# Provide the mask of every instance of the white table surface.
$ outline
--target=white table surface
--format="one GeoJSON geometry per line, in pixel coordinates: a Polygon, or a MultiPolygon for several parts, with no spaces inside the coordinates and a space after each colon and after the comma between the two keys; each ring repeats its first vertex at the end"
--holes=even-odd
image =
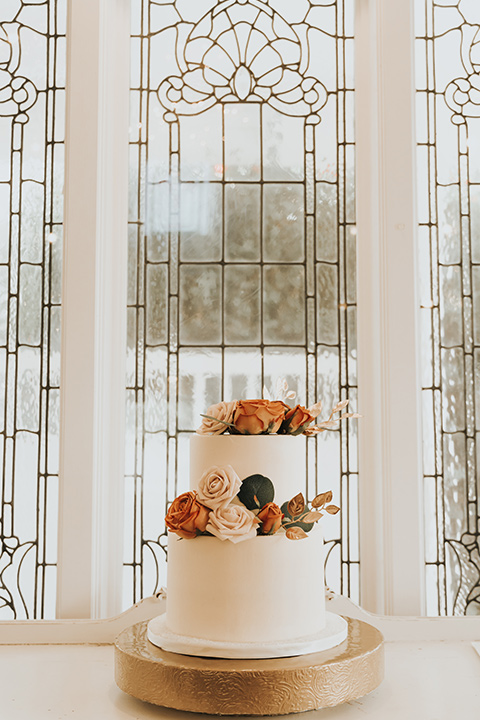
{"type": "MultiPolygon", "coordinates": [[[[113,638],[124,628],[154,616],[164,610],[164,601],[149,597],[122,615],[102,621],[32,621],[0,622],[0,720],[194,720],[201,717],[207,719],[216,716],[202,716],[149,705],[125,694],[115,685],[113,638]]],[[[356,617],[377,626],[385,636],[385,679],[379,687],[367,696],[340,706],[298,714],[298,718],[321,720],[347,720],[368,718],[372,720],[475,720],[480,717],[480,655],[474,647],[480,647],[480,618],[394,618],[371,615],[337,595],[328,608],[340,614],[356,617]]]]}
{"type": "MultiPolygon", "coordinates": [[[[92,646],[72,645],[6,645],[0,647],[0,716],[2,720],[103,720],[150,719],[191,720],[199,716],[149,705],[124,694],[115,684],[113,667],[114,651],[111,645],[92,646]]],[[[386,665],[385,678],[381,686],[365,697],[338,707],[302,713],[302,717],[323,720],[350,720],[354,718],[369,718],[376,720],[458,720],[479,718],[480,714],[480,658],[470,642],[445,641],[441,642],[424,641],[420,642],[387,642],[385,646],[386,665]]]]}

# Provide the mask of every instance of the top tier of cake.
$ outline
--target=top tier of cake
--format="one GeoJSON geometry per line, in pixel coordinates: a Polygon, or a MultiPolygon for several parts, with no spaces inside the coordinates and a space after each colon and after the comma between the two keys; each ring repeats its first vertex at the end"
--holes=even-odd
{"type": "Polygon", "coordinates": [[[280,435],[224,435],[192,435],[190,443],[190,488],[195,490],[203,473],[214,465],[222,466],[231,465],[241,480],[253,474],[259,474],[270,478],[275,488],[275,502],[280,505],[299,492],[306,494],[306,438],[302,436],[280,435]]]}

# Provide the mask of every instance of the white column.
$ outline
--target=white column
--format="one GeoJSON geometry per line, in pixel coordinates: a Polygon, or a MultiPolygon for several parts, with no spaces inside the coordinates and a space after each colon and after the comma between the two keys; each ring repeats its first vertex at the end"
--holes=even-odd
{"type": "Polygon", "coordinates": [[[128,148],[129,40],[129,0],[68,0],[65,213],[65,233],[63,279],[59,536],[57,610],[58,618],[107,616],[119,612],[121,593],[124,451],[124,410],[125,388],[128,148]]]}
{"type": "Polygon", "coordinates": [[[356,0],[356,57],[358,276],[358,355],[359,409],[365,417],[359,424],[360,442],[361,602],[364,608],[377,613],[415,615],[424,613],[424,555],[423,551],[420,399],[416,249],[414,92],[414,49],[413,4],[412,0],[356,0]]]}

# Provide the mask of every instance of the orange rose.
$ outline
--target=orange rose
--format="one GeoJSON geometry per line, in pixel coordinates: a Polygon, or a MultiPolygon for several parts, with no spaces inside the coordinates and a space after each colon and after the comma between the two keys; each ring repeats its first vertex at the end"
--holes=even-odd
{"type": "Polygon", "coordinates": [[[261,534],[274,534],[280,528],[284,515],[279,507],[274,502],[269,502],[263,507],[257,515],[257,519],[262,522],[261,530],[261,534]]]}
{"type": "Polygon", "coordinates": [[[287,411],[284,421],[280,430],[281,433],[296,434],[300,434],[315,418],[305,407],[298,405],[287,411]]]}
{"type": "Polygon", "coordinates": [[[183,538],[188,539],[192,539],[197,535],[197,531],[204,532],[207,524],[210,511],[196,500],[196,492],[190,491],[182,494],[175,499],[169,509],[165,518],[166,526],[173,532],[183,538]]]}
{"type": "Polygon", "coordinates": [[[242,434],[248,434],[255,435],[265,433],[276,433],[280,427],[284,419],[287,407],[282,401],[272,401],[261,399],[238,401],[233,416],[233,423],[238,431],[242,434]]]}

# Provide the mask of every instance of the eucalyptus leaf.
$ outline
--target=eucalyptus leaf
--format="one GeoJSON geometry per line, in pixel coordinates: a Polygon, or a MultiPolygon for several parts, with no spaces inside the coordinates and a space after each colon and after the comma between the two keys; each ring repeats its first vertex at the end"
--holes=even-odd
{"type": "Polygon", "coordinates": [[[236,497],[250,510],[259,510],[268,503],[273,501],[275,492],[273,482],[268,478],[259,474],[254,474],[244,479],[236,497]]]}

